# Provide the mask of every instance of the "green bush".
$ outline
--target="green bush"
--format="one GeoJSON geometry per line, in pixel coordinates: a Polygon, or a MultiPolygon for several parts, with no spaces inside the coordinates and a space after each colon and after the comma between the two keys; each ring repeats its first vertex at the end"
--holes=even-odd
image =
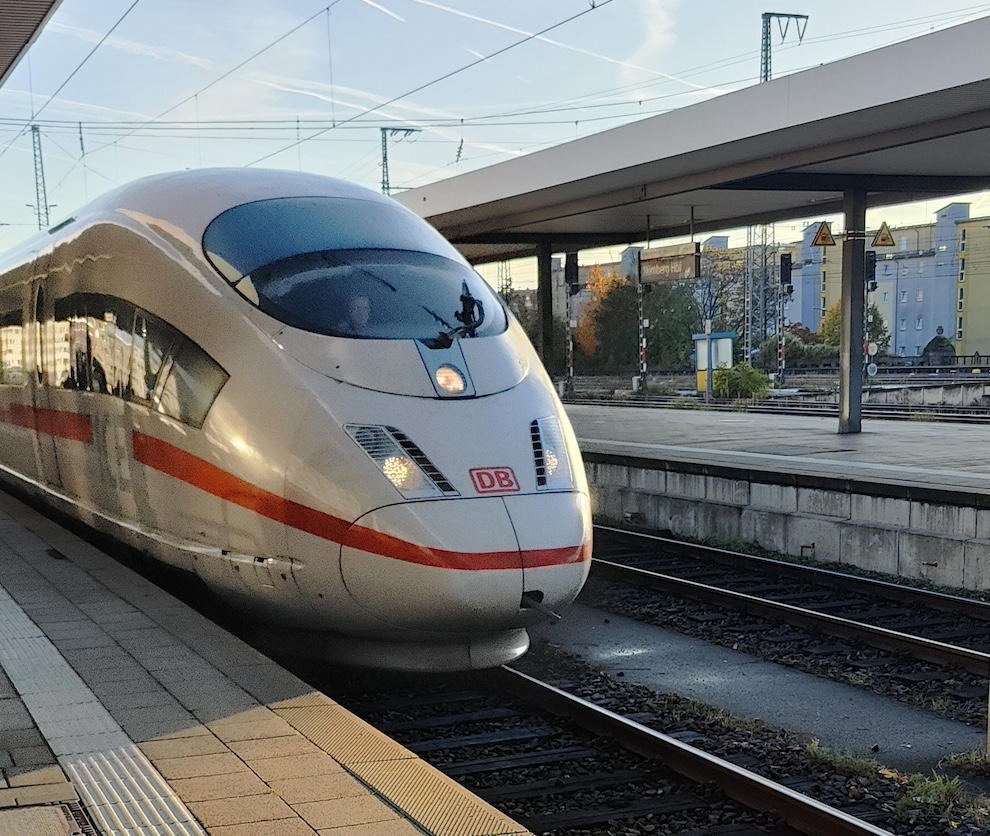
{"type": "Polygon", "coordinates": [[[769,378],[765,373],[753,368],[749,363],[741,363],[729,368],[720,368],[713,371],[712,390],[717,397],[730,398],[744,398],[761,399],[767,396],[770,386],[769,378]]]}

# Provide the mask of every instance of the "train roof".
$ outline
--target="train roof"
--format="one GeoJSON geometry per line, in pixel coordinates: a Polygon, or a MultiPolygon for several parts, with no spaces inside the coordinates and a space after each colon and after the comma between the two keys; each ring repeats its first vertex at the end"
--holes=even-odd
{"type": "Polygon", "coordinates": [[[68,235],[73,229],[102,218],[108,220],[120,215],[181,230],[190,237],[200,240],[207,225],[225,210],[248,202],[283,197],[342,197],[389,203],[399,208],[396,202],[367,188],[342,180],[312,173],[270,169],[236,168],[231,167],[187,170],[143,177],[110,191],[81,207],[69,218],[36,235],[0,256],[0,273],[39,254],[55,243],[54,235],[64,229],[68,235]]]}
{"type": "Polygon", "coordinates": [[[342,197],[386,202],[391,200],[367,188],[342,180],[310,173],[284,170],[241,168],[213,168],[181,171],[144,177],[106,193],[81,209],[74,217],[81,219],[90,212],[107,213],[117,211],[136,212],[174,223],[194,234],[201,233],[214,218],[227,209],[244,203],[272,198],[309,196],[342,197]]]}

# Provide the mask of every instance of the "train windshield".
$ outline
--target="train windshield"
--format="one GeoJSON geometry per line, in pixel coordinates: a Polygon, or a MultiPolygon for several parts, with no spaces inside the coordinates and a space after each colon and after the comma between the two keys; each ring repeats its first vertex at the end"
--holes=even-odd
{"type": "Polygon", "coordinates": [[[358,199],[313,197],[266,200],[235,207],[216,218],[205,231],[204,246],[208,258],[238,292],[269,315],[290,326],[318,334],[369,339],[417,339],[442,348],[458,337],[481,337],[501,333],[508,327],[505,312],[493,291],[444,238],[423,221],[395,204],[358,199]]]}

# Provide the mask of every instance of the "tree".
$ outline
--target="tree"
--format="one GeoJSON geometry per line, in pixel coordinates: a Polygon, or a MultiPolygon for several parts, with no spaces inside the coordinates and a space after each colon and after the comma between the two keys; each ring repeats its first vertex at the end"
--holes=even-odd
{"type": "Polygon", "coordinates": [[[891,339],[891,335],[886,326],[878,306],[874,303],[869,306],[868,312],[867,335],[869,340],[876,343],[878,347],[878,354],[883,355],[889,354],[891,339]]]}
{"type": "Polygon", "coordinates": [[[595,323],[595,329],[597,348],[597,364],[600,369],[610,371],[637,368],[639,363],[638,344],[638,304],[636,288],[627,283],[612,289],[603,299],[599,307],[595,323]]]}
{"type": "MultiPolygon", "coordinates": [[[[868,340],[876,343],[880,354],[888,354],[890,345],[891,337],[878,308],[876,304],[871,304],[868,309],[868,320],[865,333],[868,340]]],[[[823,344],[833,346],[839,346],[841,339],[841,300],[833,304],[828,310],[822,321],[818,334],[823,344]]]]}
{"type": "Polygon", "coordinates": [[[607,271],[595,264],[590,270],[585,287],[591,297],[585,306],[573,335],[576,344],[587,357],[594,356],[598,348],[598,333],[597,322],[600,310],[605,299],[614,290],[627,284],[626,280],[618,275],[613,268],[607,271]]]}
{"type": "MultiPolygon", "coordinates": [[[[799,334],[785,328],[785,360],[787,369],[828,366],[833,367],[838,365],[838,347],[822,344],[815,341],[807,341],[799,334]]],[[[766,371],[775,372],[778,365],[779,337],[775,335],[764,341],[759,350],[754,365],[766,371]]]]}
{"type": "Polygon", "coordinates": [[[647,334],[647,351],[650,365],[667,370],[689,370],[693,368],[692,354],[694,350],[693,334],[701,331],[702,319],[701,310],[691,284],[683,283],[653,285],[653,290],[644,297],[644,316],[651,321],[647,334]]]}
{"type": "Polygon", "coordinates": [[[833,346],[839,346],[841,337],[841,300],[834,303],[827,311],[820,325],[818,333],[822,344],[833,346]]]}
{"type": "Polygon", "coordinates": [[[714,331],[733,331],[744,334],[745,322],[746,264],[744,251],[713,248],[702,251],[701,258],[701,275],[695,286],[701,321],[712,320],[714,331]]]}

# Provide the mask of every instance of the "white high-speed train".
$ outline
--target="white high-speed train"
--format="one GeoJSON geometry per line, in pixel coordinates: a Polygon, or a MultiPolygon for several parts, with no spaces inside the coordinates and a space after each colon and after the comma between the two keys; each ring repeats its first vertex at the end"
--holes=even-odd
{"type": "Polygon", "coordinates": [[[432,227],[388,198],[339,180],[283,171],[215,168],[149,177],[112,191],[0,259],[0,477],[93,526],[199,577],[213,590],[293,641],[295,651],[337,662],[410,670],[470,669],[497,665],[526,652],[528,625],[572,601],[586,579],[592,546],[588,488],[575,438],[552,386],[524,333],[486,283],[432,227]]]}

